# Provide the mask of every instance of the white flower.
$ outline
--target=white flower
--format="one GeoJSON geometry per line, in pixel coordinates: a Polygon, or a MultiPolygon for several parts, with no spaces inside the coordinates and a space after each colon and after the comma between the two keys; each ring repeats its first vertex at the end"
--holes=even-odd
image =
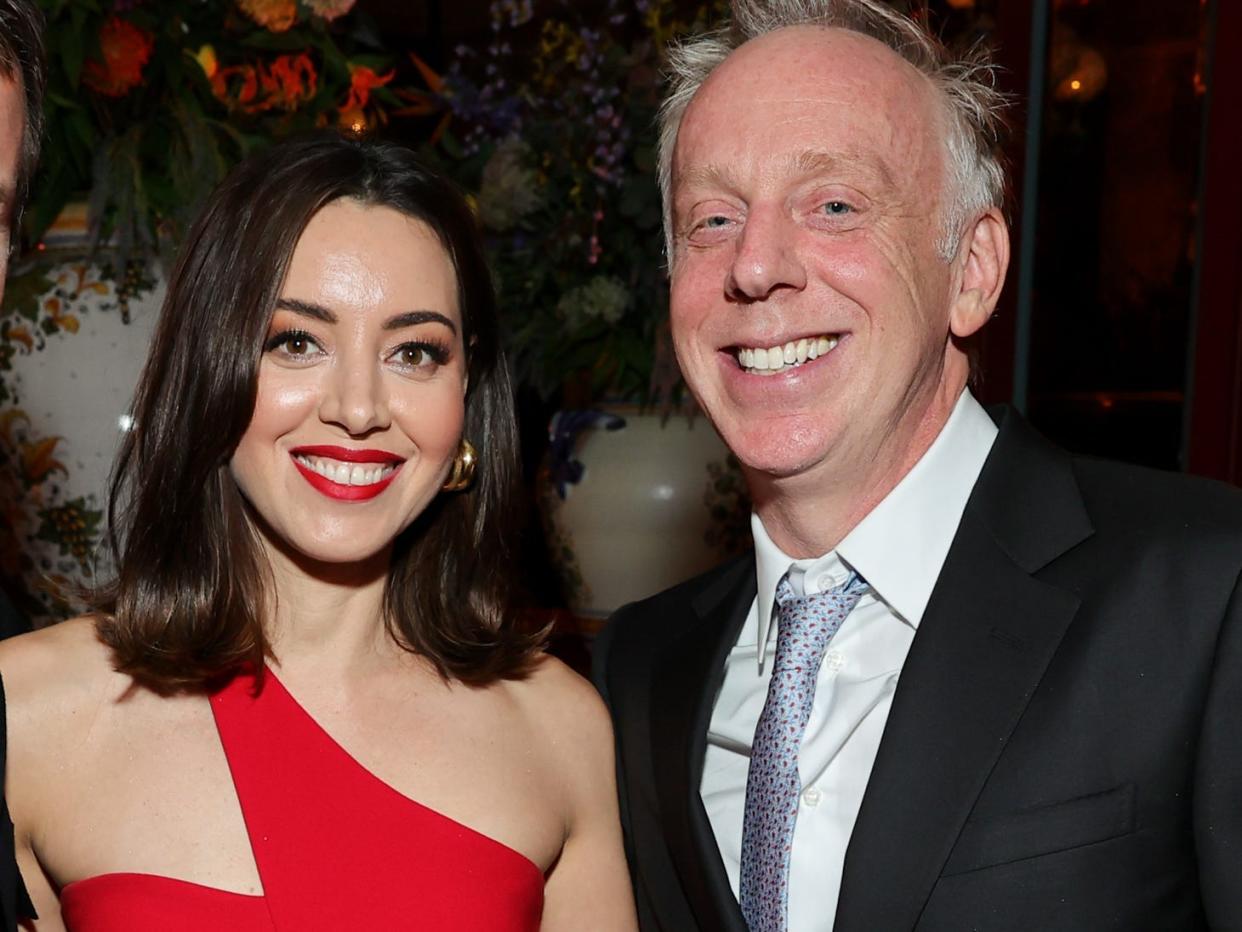
{"type": "Polygon", "coordinates": [[[612,276],[599,275],[562,295],[557,305],[558,312],[572,329],[578,329],[591,320],[598,319],[610,324],[618,322],[629,306],[630,294],[623,282],[612,276]]]}
{"type": "Polygon", "coordinates": [[[536,170],[530,166],[531,152],[528,146],[516,137],[509,137],[498,145],[483,170],[481,187],[478,197],[478,209],[480,218],[486,227],[501,232],[510,230],[525,217],[542,205],[543,199],[536,170]]]}

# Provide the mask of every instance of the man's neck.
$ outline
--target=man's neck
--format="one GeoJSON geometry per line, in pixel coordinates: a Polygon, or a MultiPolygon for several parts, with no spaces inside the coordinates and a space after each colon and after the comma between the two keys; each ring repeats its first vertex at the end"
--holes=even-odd
{"type": "Polygon", "coordinates": [[[771,539],[783,552],[797,559],[818,557],[831,551],[893,490],[927,452],[945,426],[963,389],[958,387],[938,393],[915,423],[889,435],[899,441],[881,442],[876,449],[838,458],[830,456],[798,475],[777,477],[748,471],[746,476],[754,507],[771,539]]]}

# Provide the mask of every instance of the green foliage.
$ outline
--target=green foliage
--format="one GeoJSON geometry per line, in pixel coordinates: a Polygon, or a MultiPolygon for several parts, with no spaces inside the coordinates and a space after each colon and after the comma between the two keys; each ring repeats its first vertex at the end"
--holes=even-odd
{"type": "MultiPolygon", "coordinates": [[[[91,242],[112,244],[116,250],[115,268],[126,269],[132,259],[167,259],[208,193],[243,155],[289,134],[339,122],[351,89],[352,65],[363,64],[375,69],[392,67],[393,57],[378,40],[378,31],[357,11],[329,24],[305,5],[296,6],[296,19],[288,30],[274,33],[246,15],[234,0],[129,0],[117,3],[94,0],[40,0],[47,19],[49,78],[44,156],[24,221],[24,242],[36,245],[69,200],[88,199],[91,242]],[[303,63],[296,73],[287,67],[296,59],[303,63]]],[[[371,125],[386,118],[384,98],[374,92],[364,115],[371,125]]]]}
{"type": "Polygon", "coordinates": [[[564,385],[577,386],[596,398],[605,395],[656,401],[675,395],[680,379],[674,367],[657,365],[659,340],[666,338],[667,296],[660,197],[656,181],[656,116],[662,91],[662,50],[671,39],[720,19],[724,3],[674,0],[616,0],[591,4],[564,1],[548,16],[534,17],[531,3],[493,2],[492,42],[484,49],[461,48],[444,78],[443,95],[454,119],[435,150],[445,167],[476,195],[518,378],[548,398],[564,385]]]}

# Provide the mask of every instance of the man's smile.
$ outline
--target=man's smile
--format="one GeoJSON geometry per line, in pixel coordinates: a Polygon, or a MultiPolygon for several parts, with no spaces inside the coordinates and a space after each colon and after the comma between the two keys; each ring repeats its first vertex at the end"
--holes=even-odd
{"type": "Polygon", "coordinates": [[[750,374],[763,375],[774,375],[795,368],[829,353],[839,344],[840,334],[825,334],[800,339],[769,347],[733,347],[732,351],[740,368],[750,374]]]}

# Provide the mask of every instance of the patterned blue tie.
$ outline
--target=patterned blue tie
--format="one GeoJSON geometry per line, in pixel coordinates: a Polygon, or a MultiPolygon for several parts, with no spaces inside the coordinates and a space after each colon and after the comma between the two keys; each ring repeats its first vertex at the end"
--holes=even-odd
{"type": "Polygon", "coordinates": [[[818,672],[830,640],[868,588],[865,580],[855,574],[839,587],[807,597],[797,597],[785,576],[777,586],[778,631],[776,650],[767,697],[756,728],[747,780],[741,853],[740,906],[751,932],[784,932],[787,928],[789,865],[801,789],[798,762],[800,746],[811,712],[818,672]]]}

